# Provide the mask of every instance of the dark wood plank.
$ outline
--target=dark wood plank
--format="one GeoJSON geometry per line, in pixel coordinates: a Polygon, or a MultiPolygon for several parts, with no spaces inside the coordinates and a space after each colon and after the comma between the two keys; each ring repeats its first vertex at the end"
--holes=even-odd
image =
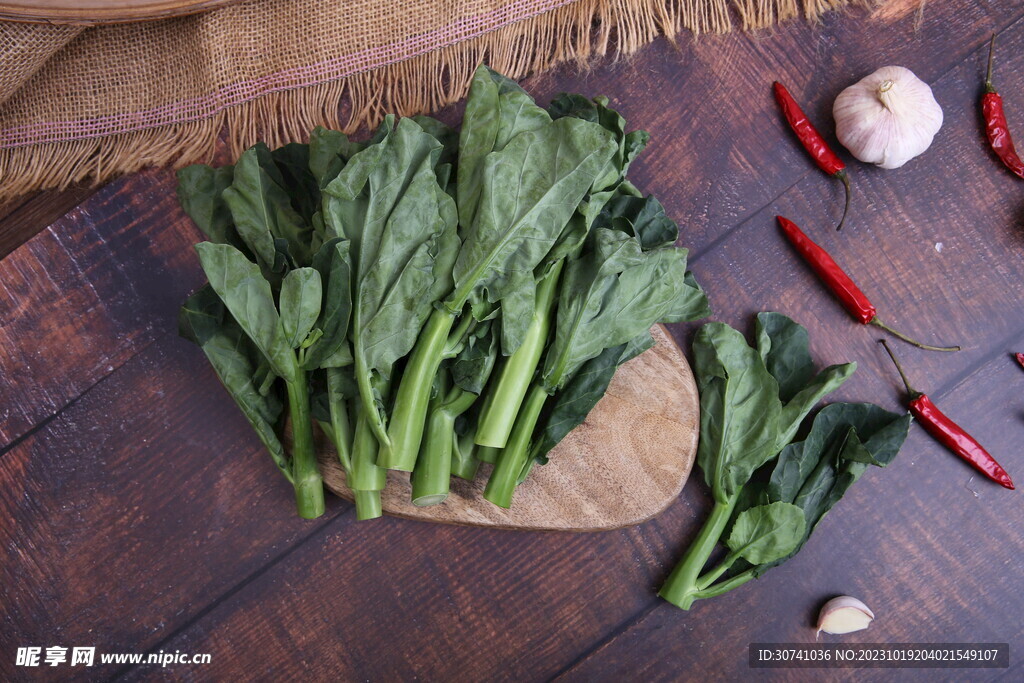
{"type": "Polygon", "coordinates": [[[164,173],[154,173],[111,184],[0,263],[0,374],[5,378],[0,387],[0,450],[53,414],[157,338],[174,333],[177,310],[185,295],[201,283],[201,272],[190,248],[200,235],[183,214],[164,173]]]}
{"type": "Polygon", "coordinates": [[[96,187],[81,185],[58,191],[45,191],[8,201],[0,205],[0,260],[27,241],[45,227],[53,223],[96,191],[96,187]]]}
{"type": "MultiPolygon", "coordinates": [[[[26,670],[15,668],[13,654],[18,646],[96,645],[99,652],[139,652],[154,646],[189,618],[235,587],[333,517],[350,509],[347,503],[333,498],[325,517],[312,523],[296,518],[291,490],[200,354],[186,341],[166,336],[86,393],[77,403],[0,458],[0,580],[4,597],[0,602],[0,651],[13,655],[0,657],[0,680],[15,680],[26,670]]],[[[92,680],[112,675],[119,667],[102,667],[77,672],[92,680]]]]}

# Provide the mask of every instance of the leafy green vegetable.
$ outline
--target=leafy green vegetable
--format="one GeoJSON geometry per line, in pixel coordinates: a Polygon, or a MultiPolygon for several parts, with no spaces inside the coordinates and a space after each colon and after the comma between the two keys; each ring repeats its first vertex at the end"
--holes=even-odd
{"type": "Polygon", "coordinates": [[[324,190],[326,222],[332,231],[351,242],[353,299],[350,336],[360,396],[371,428],[383,446],[388,446],[383,400],[377,383],[390,381],[393,364],[412,349],[421,326],[433,309],[431,303],[451,288],[451,266],[457,246],[455,203],[438,184],[435,169],[442,145],[410,119],[403,119],[392,131],[391,122],[386,120],[380,141],[355,154],[324,190]]]}
{"type": "Polygon", "coordinates": [[[659,593],[662,597],[687,610],[695,600],[717,596],[754,579],[799,551],[821,519],[869,465],[884,466],[893,460],[906,437],[910,415],[897,415],[870,404],[832,404],[817,412],[804,440],[791,443],[813,406],[854,372],[855,364],[831,366],[817,375],[810,355],[806,330],[781,314],[761,313],[756,320],[757,349],[750,348],[740,334],[722,323],[707,323],[694,340],[695,370],[701,397],[701,433],[697,460],[713,493],[714,507],[700,532],[659,593]],[[701,573],[722,538],[731,551],[716,567],[701,573]]]}
{"type": "MultiPolygon", "coordinates": [[[[561,95],[545,110],[514,82],[482,66],[476,72],[460,129],[428,117],[386,118],[367,142],[353,142],[340,132],[316,128],[307,144],[289,144],[273,151],[259,143],[226,168],[191,166],[179,172],[180,203],[210,240],[195,247],[210,284],[190,298],[181,312],[182,333],[197,342],[293,487],[300,515],[312,518],[323,511],[323,489],[313,448],[314,420],[334,445],[361,520],[380,516],[386,467],[411,471],[415,503],[436,504],[447,495],[450,476],[473,477],[481,460],[495,463],[487,496],[508,506],[513,489],[601,398],[616,368],[653,344],[649,329],[656,322],[678,322],[708,315],[707,299],[686,268],[686,250],[672,248],[679,230],[655,198],[642,196],[625,175],[649,139],[644,131],[628,131],[623,117],[602,98],[561,95]],[[290,457],[282,446],[286,407],[293,437],[290,457]]],[[[828,375],[787,402],[783,409],[799,415],[808,398],[837,381],[828,375]]]]}

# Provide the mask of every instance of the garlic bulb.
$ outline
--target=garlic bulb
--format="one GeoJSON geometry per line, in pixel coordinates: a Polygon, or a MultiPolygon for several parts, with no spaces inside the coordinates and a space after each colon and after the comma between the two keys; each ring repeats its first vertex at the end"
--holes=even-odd
{"type": "Polygon", "coordinates": [[[838,139],[857,159],[889,169],[900,167],[926,150],[942,125],[943,113],[929,86],[904,67],[885,66],[840,93],[834,104],[833,111],[838,139]]]}

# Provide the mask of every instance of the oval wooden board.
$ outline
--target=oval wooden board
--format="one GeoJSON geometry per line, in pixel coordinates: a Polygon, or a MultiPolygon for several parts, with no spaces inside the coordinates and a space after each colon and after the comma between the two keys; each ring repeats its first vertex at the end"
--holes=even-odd
{"type": "Polygon", "coordinates": [[[202,12],[237,0],[28,0],[0,0],[0,19],[29,22],[85,25],[142,21],[172,17],[202,12]]]}
{"type": "MultiPolygon", "coordinates": [[[[691,470],[696,452],[699,422],[698,396],[692,372],[681,350],[662,326],[652,328],[656,346],[619,368],[606,393],[585,422],[568,435],[551,454],[549,465],[535,467],[525,482],[517,488],[511,509],[503,509],[485,500],[482,495],[490,465],[483,465],[474,482],[453,478],[451,493],[443,504],[416,508],[410,501],[409,474],[390,471],[382,502],[385,512],[400,517],[437,522],[516,529],[592,531],[618,528],[640,523],[660,513],[678,496],[691,470]]],[[[352,500],[333,450],[327,445],[320,450],[322,468],[327,486],[339,496],[352,500]]]]}

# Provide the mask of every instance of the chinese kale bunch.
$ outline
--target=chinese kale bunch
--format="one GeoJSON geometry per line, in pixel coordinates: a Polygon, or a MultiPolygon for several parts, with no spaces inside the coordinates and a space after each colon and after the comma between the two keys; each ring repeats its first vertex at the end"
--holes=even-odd
{"type": "Polygon", "coordinates": [[[870,465],[884,467],[894,459],[908,434],[910,414],[895,414],[869,403],[831,403],[809,418],[812,408],[854,373],[855,363],[831,366],[818,373],[810,356],[806,329],[778,313],[760,313],[756,321],[756,346],[751,348],[740,333],[723,323],[708,323],[698,331],[693,344],[695,372],[700,393],[701,421],[697,459],[715,504],[702,529],[660,591],[661,597],[686,610],[696,600],[724,594],[782,563],[798,552],[820,521],[870,465]],[[715,567],[703,570],[720,542],[730,551],[715,567]]]}
{"type": "Polygon", "coordinates": [[[324,512],[323,488],[312,442],[315,421],[334,445],[362,520],[379,516],[386,469],[412,471],[413,503],[430,506],[446,499],[451,475],[473,479],[482,460],[494,464],[484,496],[498,505],[509,507],[516,484],[598,403],[617,367],[651,346],[651,325],[697,319],[708,314],[706,296],[686,270],[686,250],[673,247],[679,230],[655,198],[643,195],[625,178],[628,167],[648,142],[646,132],[626,132],[626,121],[603,100],[563,94],[544,110],[514,82],[482,66],[475,75],[459,131],[428,117],[386,118],[370,140],[358,144],[337,131],[314,130],[308,145],[292,144],[273,151],[261,144],[245,152],[234,167],[191,166],[179,172],[181,205],[209,239],[195,247],[210,284],[189,297],[181,311],[181,333],[198,344],[294,489],[300,516],[311,518],[324,512]],[[290,456],[281,437],[286,421],[292,426],[290,456]]]}

